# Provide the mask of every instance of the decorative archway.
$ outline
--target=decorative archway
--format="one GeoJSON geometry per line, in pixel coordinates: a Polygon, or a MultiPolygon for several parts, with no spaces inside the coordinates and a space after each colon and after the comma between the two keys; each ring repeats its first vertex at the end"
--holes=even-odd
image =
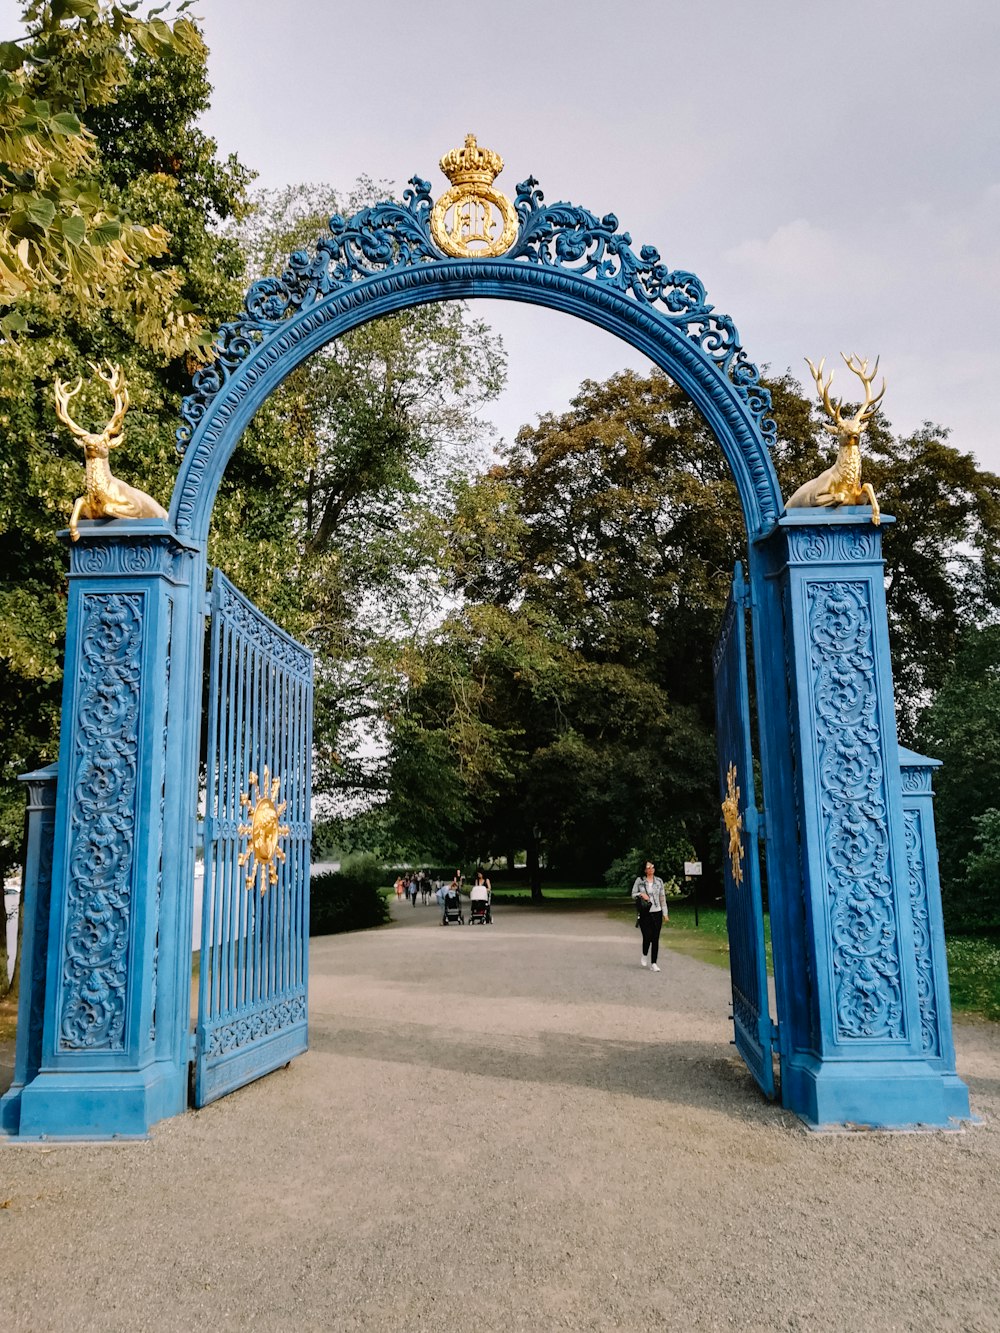
{"type": "MultiPolygon", "coordinates": [[[[214,497],[229,459],[254,412],[300,362],[338,336],[374,318],[433,301],[489,296],[538,304],[587,320],[642,351],[688,393],[709,423],[733,472],[747,529],[749,582],[737,584],[736,607],[752,619],[764,810],[739,809],[733,776],[724,809],[730,842],[737,827],[747,857],[766,845],[778,1022],[761,1026],[758,1063],[780,1062],[782,1103],[811,1123],[942,1124],[969,1115],[967,1093],[955,1073],[926,763],[911,755],[904,784],[895,726],[879,532],[864,509],[802,510],[785,515],[768,447],[775,437],[768,392],[742,349],[733,320],[713,309],[697,276],[669,268],[651,246],[635,251],[615,219],[564,203],[548,205],[530,177],[509,201],[491,183],[503,164],[469,137],[465,149],[442,160],[453,187],[435,203],[429,183],[414,177],[402,203],[384,203],[346,219],[336,215],[312,251],[293,254],[283,275],[253,283],[240,316],[220,330],[215,363],[196,374],[177,437],[183,456],[168,521],[89,523],[72,549],[63,717],[46,942],[34,948],[40,970],[24,1010],[15,1086],[0,1110],[2,1126],[21,1135],[104,1136],[138,1134],[187,1105],[191,903],[197,823],[198,745],[206,596],[206,545],[214,497]]],[[[255,1021],[231,1022],[223,1040],[238,1046],[255,1021]]],[[[252,1077],[256,1055],[243,1050],[241,1067],[252,1077]]],[[[260,1023],[281,1023],[277,1006],[260,1023]]]]}
{"type": "Polygon", "coordinates": [[[456,259],[443,254],[431,233],[432,202],[429,183],[413,177],[402,204],[384,204],[364,210],[348,221],[336,215],[312,252],[294,252],[282,277],[261,279],[250,287],[241,317],[221,328],[216,363],[194,375],[194,391],[183,403],[177,442],[185,457],[175,487],[170,515],[179,535],[204,541],[216,489],[232,450],[255,411],[285,376],[313,352],[359,324],[426,302],[489,296],[542,305],[589,321],[636,347],[688,392],[713,429],[733,471],[749,535],[757,535],[775,523],[783,504],[768,448],[775,438],[768,391],[742,348],[733,321],[710,305],[702,282],[692,273],[669,269],[655,249],[645,245],[636,256],[628,233],[619,233],[617,219],[563,203],[546,205],[532,177],[518,186],[515,205],[520,227],[514,244],[501,257],[456,259]]]}

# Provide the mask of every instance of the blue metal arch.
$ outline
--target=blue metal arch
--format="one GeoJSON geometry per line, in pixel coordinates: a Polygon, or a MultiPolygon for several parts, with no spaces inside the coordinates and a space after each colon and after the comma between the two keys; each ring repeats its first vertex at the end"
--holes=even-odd
{"type": "Polygon", "coordinates": [[[485,297],[542,305],[585,320],[626,341],[653,361],[689,395],[712,429],[733,471],[749,536],[773,526],[783,506],[768,447],[775,434],[768,393],[742,349],[733,321],[707,303],[703,286],[693,274],[668,270],[651,246],[634,253],[628,233],[619,233],[614,215],[602,218],[570,204],[545,205],[531,178],[518,187],[519,241],[501,258],[451,259],[437,249],[429,233],[430,186],[415,177],[401,204],[381,204],[347,221],[336,215],[312,252],[295,252],[282,278],[261,279],[250,288],[243,313],[220,331],[215,363],[195,376],[193,393],[184,402],[178,440],[184,455],[172,498],[171,519],[178,534],[200,543],[206,541],[214,499],[228,460],[256,410],[298,364],[335,338],[375,318],[429,302],[485,297]]]}

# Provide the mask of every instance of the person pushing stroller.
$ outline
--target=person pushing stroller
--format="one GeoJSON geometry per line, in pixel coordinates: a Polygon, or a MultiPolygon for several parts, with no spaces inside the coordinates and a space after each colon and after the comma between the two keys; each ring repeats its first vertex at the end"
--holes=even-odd
{"type": "Polygon", "coordinates": [[[475,881],[470,891],[470,923],[485,924],[492,924],[491,897],[491,883],[480,870],[475,877],[475,881]]]}
{"type": "Polygon", "coordinates": [[[461,908],[461,898],[457,881],[453,880],[443,896],[442,905],[442,924],[446,926],[450,922],[456,922],[464,925],[464,918],[461,908]]]}

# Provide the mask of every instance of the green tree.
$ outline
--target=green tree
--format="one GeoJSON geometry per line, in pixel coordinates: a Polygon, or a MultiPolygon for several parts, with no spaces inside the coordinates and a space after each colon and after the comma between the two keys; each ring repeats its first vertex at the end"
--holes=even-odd
{"type": "MultiPolygon", "coordinates": [[[[399,689],[398,661],[407,643],[443,615],[439,573],[452,487],[483,465],[492,433],[479,412],[504,383],[505,359],[501,342],[460,303],[427,305],[364,325],[316,354],[294,372],[257,415],[228,469],[213,520],[211,554],[262,607],[308,641],[316,652],[316,789],[343,799],[378,792],[385,784],[380,736],[399,689]],[[246,509],[246,492],[264,477],[270,502],[249,516],[246,509]]],[[[354,212],[387,197],[387,187],[363,179],[345,196],[324,185],[297,186],[257,196],[255,212],[238,228],[249,279],[281,272],[291,251],[307,247],[326,231],[331,214],[354,212]]]]}
{"type": "MultiPolygon", "coordinates": [[[[56,421],[52,398],[52,378],[83,375],[87,382],[73,409],[84,425],[107,420],[110,405],[94,383],[87,361],[109,359],[123,365],[133,402],[115,469],[166,502],[178,466],[173,438],[177,405],[193,364],[190,353],[169,352],[158,337],[145,338],[133,310],[101,287],[88,305],[61,299],[56,289],[38,286],[18,299],[30,332],[0,344],[0,639],[0,871],[7,873],[19,857],[24,799],[15,775],[56,758],[65,610],[65,551],[57,536],[84,481],[79,446],[56,421]]],[[[114,110],[104,100],[91,108],[91,166],[100,194],[125,213],[166,222],[171,235],[170,278],[180,300],[198,310],[208,327],[215,327],[237,307],[243,284],[243,258],[237,242],[219,235],[216,226],[243,213],[248,175],[234,159],[218,162],[214,143],[195,128],[210,93],[201,45],[196,55],[170,50],[155,60],[141,50],[124,57],[114,110]]],[[[70,55],[85,88],[90,29],[82,26],[68,54],[58,49],[61,77],[68,79],[70,55]]]]}
{"type": "Polygon", "coordinates": [[[879,422],[866,449],[865,473],[896,522],[885,530],[886,591],[900,739],[913,744],[921,711],[941,687],[955,661],[961,639],[973,628],[998,615],[1000,596],[1000,477],[980,467],[973,455],[955,449],[947,443],[948,431],[929,422],[909,437],[894,438],[885,422],[879,422]]]}
{"type": "Polygon", "coordinates": [[[193,344],[200,334],[200,323],[179,295],[184,273],[174,266],[151,267],[146,261],[165,254],[171,237],[160,220],[137,221],[105,192],[99,138],[80,118],[115,101],[121,86],[131,78],[137,53],[153,63],[171,54],[202,63],[206,52],[196,26],[182,14],[189,2],[182,3],[172,26],[160,16],[136,17],[136,7],[95,0],[30,0],[22,9],[26,32],[22,39],[0,43],[0,311],[0,333],[7,338],[27,330],[39,304],[61,303],[83,319],[95,304],[108,304],[133,322],[147,343],[175,353],[193,344]]]}
{"type": "MultiPolygon", "coordinates": [[[[464,613],[452,617],[423,655],[425,673],[413,669],[395,759],[427,728],[447,736],[447,748],[436,741],[439,768],[448,750],[464,784],[453,804],[453,839],[473,838],[481,851],[538,846],[567,865],[575,856],[597,871],[629,848],[688,839],[709,871],[719,865],[711,652],[735,559],[745,555],[745,535],[734,484],[718,444],[694,407],[664,375],[616,375],[604,384],[585,383],[568,412],[521,431],[502,463],[458,495],[451,527],[451,593],[466,599],[464,613]],[[518,660],[505,664],[490,635],[502,643],[535,641],[549,653],[544,672],[526,671],[518,660]],[[493,752],[494,766],[469,766],[471,752],[493,752]],[[520,640],[497,617],[521,618],[520,640]]],[[[875,422],[868,443],[866,468],[887,511],[902,515],[898,527],[885,529],[889,604],[901,726],[905,738],[953,656],[958,637],[995,598],[998,479],[979,471],[931,426],[907,440],[895,440],[886,422],[875,422]]],[[[785,495],[828,464],[830,447],[814,409],[790,375],[770,382],[780,434],[772,455],[785,495]]],[[[393,786],[394,808],[406,808],[405,765],[393,786]]]]}
{"type": "Polygon", "coordinates": [[[1000,624],[965,632],[957,653],[940,689],[921,717],[917,739],[921,748],[944,763],[935,775],[935,819],[946,924],[950,930],[1000,929],[1000,880],[991,880],[987,871],[994,848],[995,818],[984,820],[995,809],[1000,789],[1000,624]]]}

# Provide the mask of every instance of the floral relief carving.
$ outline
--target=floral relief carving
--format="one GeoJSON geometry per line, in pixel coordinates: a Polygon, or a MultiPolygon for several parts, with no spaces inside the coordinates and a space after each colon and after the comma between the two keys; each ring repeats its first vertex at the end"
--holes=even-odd
{"type": "Polygon", "coordinates": [[[879,533],[864,529],[831,526],[826,528],[816,527],[788,528],[788,545],[790,560],[814,563],[833,562],[859,562],[880,557],[879,533]]]}
{"type": "Polygon", "coordinates": [[[143,640],[143,594],[94,594],[82,597],[81,680],[71,772],[73,798],[69,835],[69,882],[64,951],[60,1045],[64,1048],[122,1050],[124,1043],[131,918],[141,660],[143,640]]]}
{"type": "Polygon", "coordinates": [[[149,1038],[151,1042],[155,1041],[159,950],[159,929],[163,879],[166,790],[169,728],[169,708],[173,615],[173,600],[167,600],[167,621],[166,650],[164,666],[164,707],[162,741],[162,765],[160,795],[157,870],[152,911],[154,926],[153,935],[154,939],[151,969],[151,993],[149,1038]]]}
{"type": "Polygon", "coordinates": [[[906,1038],[901,992],[897,918],[891,874],[885,774],[882,759],[869,587],[865,581],[814,582],[808,585],[808,635],[817,735],[821,827],[825,853],[826,899],[831,940],[837,1035],[845,1039],[897,1040],[906,1038]]]}
{"type": "Polygon", "coordinates": [[[162,575],[175,580],[180,577],[185,553],[181,547],[168,540],[149,538],[130,540],[117,537],[112,540],[106,538],[88,539],[88,533],[83,533],[79,543],[71,547],[71,569],[74,574],[93,575],[162,575]]]}
{"type": "Polygon", "coordinates": [[[906,795],[921,794],[931,794],[932,788],[931,768],[923,766],[910,766],[902,768],[901,773],[902,790],[906,795]]]}
{"type": "Polygon", "coordinates": [[[268,1006],[234,1018],[215,1027],[207,1034],[207,1057],[218,1057],[248,1046],[261,1039],[304,1021],[306,1017],[306,1006],[305,993],[301,990],[268,1006]]]}
{"type": "Polygon", "coordinates": [[[917,990],[921,1023],[922,1050],[933,1057],[940,1054],[940,1048],[936,1008],[927,884],[925,867],[923,831],[919,811],[909,808],[904,810],[904,829],[916,959],[917,990]]]}

